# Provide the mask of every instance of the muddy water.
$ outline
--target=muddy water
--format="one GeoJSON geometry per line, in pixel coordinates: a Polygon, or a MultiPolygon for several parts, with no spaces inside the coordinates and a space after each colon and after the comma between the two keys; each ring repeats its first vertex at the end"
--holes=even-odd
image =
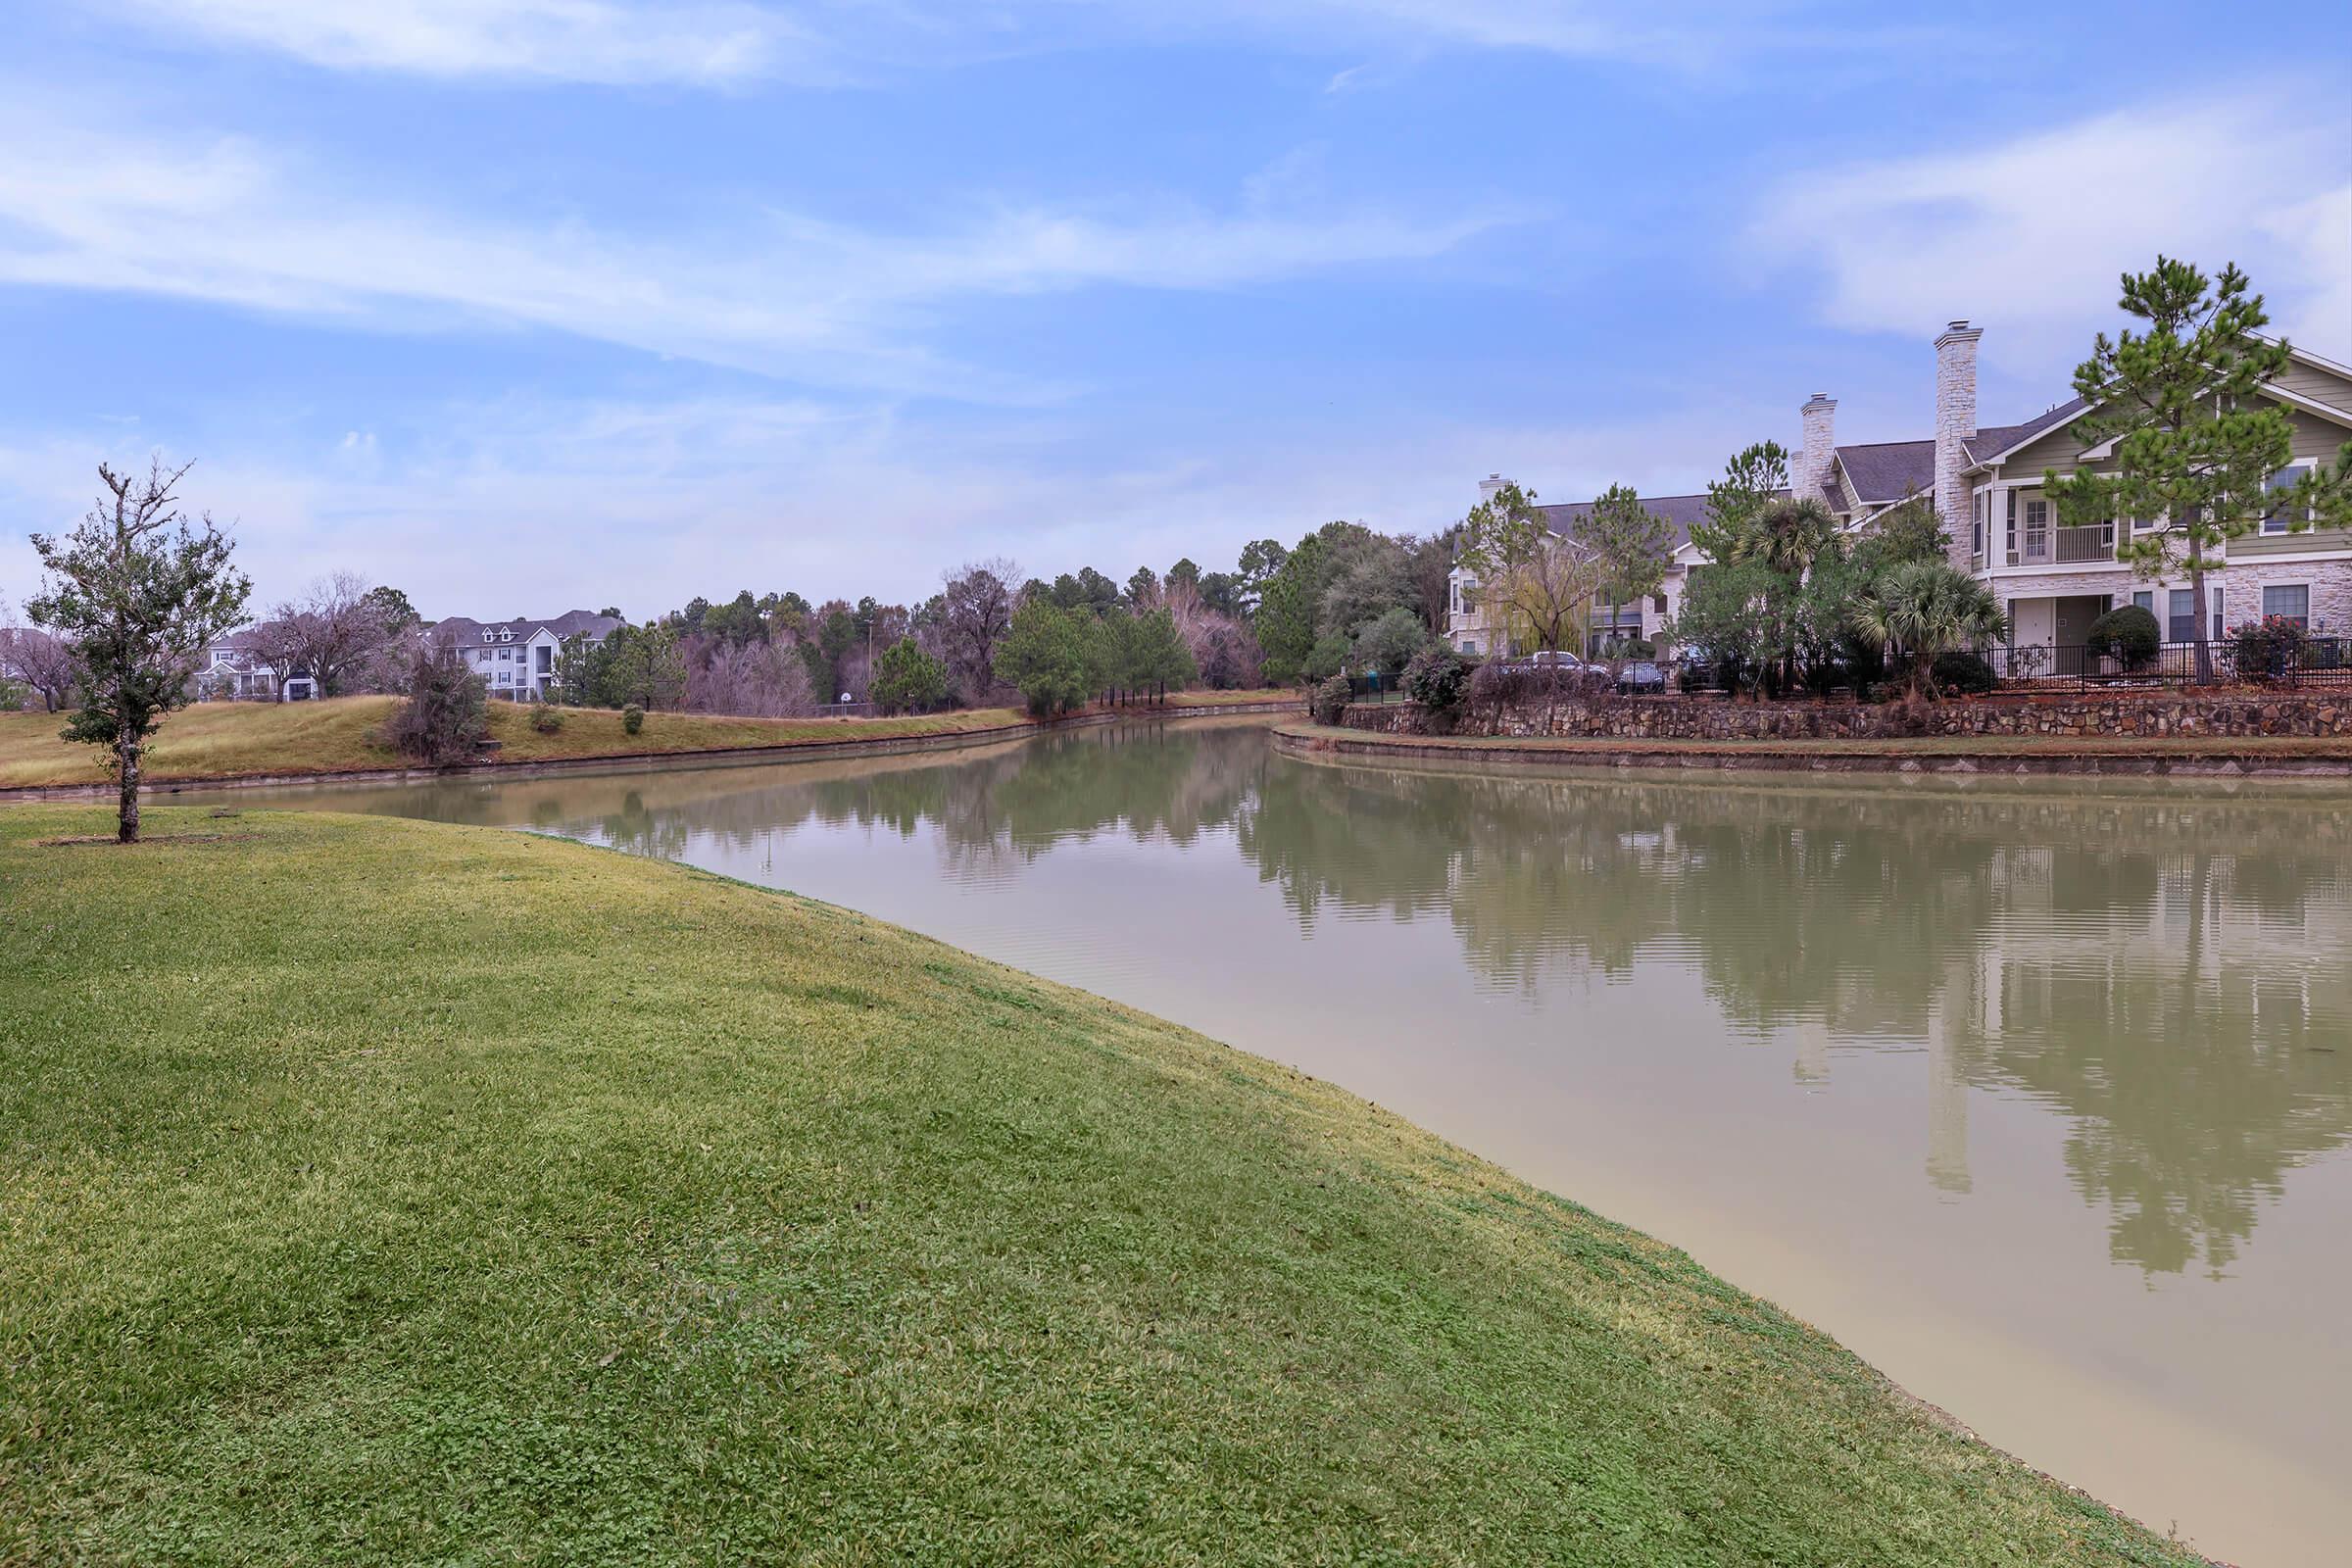
{"type": "Polygon", "coordinates": [[[2126,789],[2078,780],[1923,788],[1896,783],[1488,776],[1295,761],[1272,756],[1256,724],[1207,721],[1088,732],[929,758],[235,797],[536,828],[692,864],[849,906],[1167,1016],[1349,1087],[1548,1187],[1684,1246],[1709,1266],[1813,1321],[2003,1447],[2214,1553],[2251,1563],[2340,1563],[2352,1520],[2352,795],[2321,790],[2126,789]]]}

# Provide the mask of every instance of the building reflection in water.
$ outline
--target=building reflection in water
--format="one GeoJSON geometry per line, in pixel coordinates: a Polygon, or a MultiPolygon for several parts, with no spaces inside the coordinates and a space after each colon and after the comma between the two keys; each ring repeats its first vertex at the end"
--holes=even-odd
{"type": "MultiPolygon", "coordinates": [[[[1971,1192],[1970,1094],[2025,1095],[2065,1118],[2067,1179],[2107,1220],[2113,1257],[2149,1273],[2228,1269],[2290,1169],[2352,1139],[2352,815],[2343,797],[2249,792],[2238,796],[1979,783],[1965,790],[1857,781],[1498,776],[1305,763],[1272,756],[1254,724],[1103,729],[941,756],[338,794],[335,806],[559,831],[648,856],[760,867],[810,824],[935,843],[940,876],[969,890],[1023,877],[1046,857],[1102,840],[1240,856],[1254,884],[1271,885],[1302,933],[1334,918],[1443,923],[1482,987],[1539,1008],[1596,983],[1698,984],[1728,1033],[1788,1050],[1799,1085],[1828,1085],[1847,1051],[1916,1053],[1928,1079],[1924,1177],[1955,1200],[1971,1192]]],[[[1204,930],[1199,962],[1214,964],[1217,932],[1204,930]]]]}

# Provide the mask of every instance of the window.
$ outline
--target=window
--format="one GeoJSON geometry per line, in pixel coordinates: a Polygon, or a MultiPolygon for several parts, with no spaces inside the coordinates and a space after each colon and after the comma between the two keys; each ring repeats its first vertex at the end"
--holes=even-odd
{"type": "Polygon", "coordinates": [[[2028,500],[2025,506],[2026,521],[2026,555],[2029,560],[2046,559],[2048,552],[2049,506],[2045,499],[2035,498],[2028,500]]]}
{"type": "Polygon", "coordinates": [[[512,661],[512,650],[503,647],[498,650],[497,655],[498,662],[504,663],[512,661]]]}
{"type": "Polygon", "coordinates": [[[2207,635],[2214,640],[2219,640],[2225,636],[2225,608],[2224,591],[2219,585],[2210,590],[2210,629],[2207,635]]]}
{"type": "MultiPolygon", "coordinates": [[[[2278,534],[2288,532],[2292,523],[2314,520],[2311,509],[2295,509],[2279,503],[2267,510],[2260,525],[2262,534],[2278,534]],[[2302,512],[2300,517],[2292,514],[2298,511],[2302,512]]],[[[2266,479],[2264,487],[2266,496],[2291,490],[2313,471],[2314,466],[2306,461],[2290,465],[2266,479]]]]}
{"type": "Polygon", "coordinates": [[[2193,589],[2174,589],[2169,592],[2167,638],[2175,643],[2198,641],[2196,599],[2193,589]]]}
{"type": "Polygon", "coordinates": [[[1476,638],[1464,638],[1461,644],[1461,652],[1466,655],[1476,656],[1479,652],[1479,646],[1476,638]]]}
{"type": "Polygon", "coordinates": [[[2154,594],[2152,590],[2133,591],[2131,598],[2132,605],[2149,611],[2152,616],[2154,610],[2154,594]]]}
{"type": "Polygon", "coordinates": [[[2279,616],[2293,620],[2299,625],[2308,625],[2309,604],[2309,586],[2299,585],[2265,585],[2262,591],[2262,612],[2265,618],[2279,616]]]}

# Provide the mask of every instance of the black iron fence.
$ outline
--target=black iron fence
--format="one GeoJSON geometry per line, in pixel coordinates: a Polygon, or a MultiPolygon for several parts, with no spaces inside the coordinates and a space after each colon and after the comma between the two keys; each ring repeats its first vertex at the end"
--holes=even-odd
{"type": "Polygon", "coordinates": [[[1350,703],[1373,704],[1402,703],[1409,700],[1401,689],[1401,682],[1389,680],[1378,672],[1348,675],[1350,703]]]}
{"type": "Polygon", "coordinates": [[[2287,687],[2352,685],[2352,638],[2317,637],[2290,644],[2230,639],[2163,643],[2145,660],[2128,661],[2079,645],[2042,644],[1995,647],[1988,656],[1995,675],[2005,687],[2027,690],[2086,690],[2095,688],[2250,682],[2287,687]],[[2241,649],[2250,649],[2249,663],[2241,658],[2241,649]]]}

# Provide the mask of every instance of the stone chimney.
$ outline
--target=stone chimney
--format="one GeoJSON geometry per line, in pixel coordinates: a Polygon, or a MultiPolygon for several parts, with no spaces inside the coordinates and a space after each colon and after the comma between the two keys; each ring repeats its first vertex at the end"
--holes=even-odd
{"type": "Polygon", "coordinates": [[[1982,329],[1972,327],[1966,319],[1956,319],[1934,341],[1936,353],[1935,460],[1935,503],[1952,542],[1952,560],[1965,568],[1971,564],[1972,501],[1962,474],[1968,463],[1962,445],[1977,434],[1977,358],[1982,329]]]}
{"type": "Polygon", "coordinates": [[[1479,483],[1479,497],[1481,505],[1491,500],[1508,483],[1499,473],[1491,473],[1479,483]]]}
{"type": "Polygon", "coordinates": [[[1835,400],[1818,391],[1802,407],[1802,445],[1791,474],[1791,492],[1796,499],[1814,499],[1828,505],[1835,459],[1835,400]]]}

